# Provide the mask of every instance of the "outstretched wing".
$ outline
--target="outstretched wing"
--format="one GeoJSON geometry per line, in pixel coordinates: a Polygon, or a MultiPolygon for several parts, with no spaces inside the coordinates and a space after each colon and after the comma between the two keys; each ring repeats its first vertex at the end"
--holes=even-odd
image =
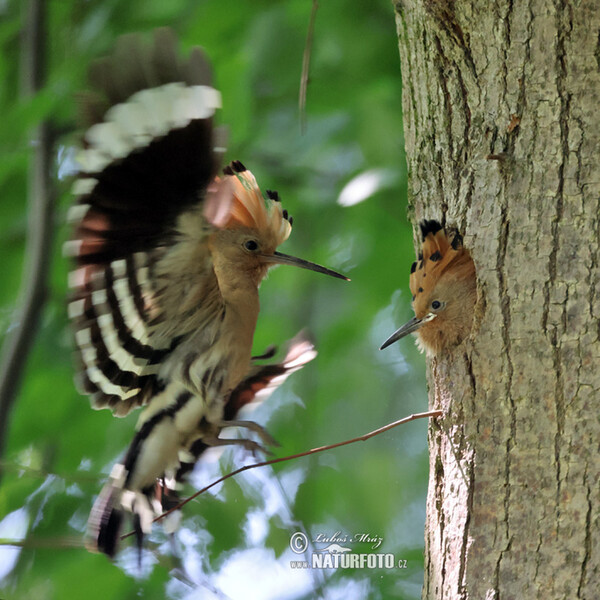
{"type": "Polygon", "coordinates": [[[77,349],[81,370],[79,377],[80,389],[91,395],[95,408],[110,407],[119,416],[146,402],[161,386],[159,374],[166,357],[191,331],[201,326],[199,311],[219,314],[221,301],[206,241],[212,227],[202,212],[202,201],[220,162],[211,118],[220,104],[220,94],[212,88],[209,64],[199,48],[194,48],[185,62],[178,58],[175,38],[169,29],[159,29],[149,45],[141,35],[133,34],[120,38],[112,55],[93,64],[90,70],[91,91],[81,96],[81,112],[87,129],[79,159],[82,168],[73,187],[78,199],[68,214],[75,230],[64,251],[75,259],[76,268],[69,277],[73,293],[68,312],[74,324],[77,349]]]}

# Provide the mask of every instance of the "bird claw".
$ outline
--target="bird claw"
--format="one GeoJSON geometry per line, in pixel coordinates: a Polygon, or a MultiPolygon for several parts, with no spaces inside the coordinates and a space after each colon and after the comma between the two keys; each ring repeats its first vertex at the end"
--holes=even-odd
{"type": "Polygon", "coordinates": [[[256,442],[251,440],[243,439],[239,440],[244,449],[251,453],[255,459],[260,458],[257,456],[259,453],[272,456],[272,452],[267,449],[256,442]]]}
{"type": "Polygon", "coordinates": [[[265,428],[257,423],[252,421],[238,420],[225,420],[218,423],[219,427],[243,427],[252,431],[258,435],[263,443],[268,446],[274,446],[279,447],[280,445],[275,438],[273,438],[265,428]]]}
{"type": "Polygon", "coordinates": [[[204,437],[203,442],[209,446],[214,447],[220,446],[235,445],[243,447],[247,451],[252,453],[255,457],[258,452],[268,455],[273,454],[258,443],[249,439],[209,437],[204,437]]]}

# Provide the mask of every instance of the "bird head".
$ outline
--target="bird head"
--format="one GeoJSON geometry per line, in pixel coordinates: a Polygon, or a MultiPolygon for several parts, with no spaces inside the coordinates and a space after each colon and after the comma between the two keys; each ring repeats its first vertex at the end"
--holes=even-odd
{"type": "Polygon", "coordinates": [[[454,233],[451,238],[437,221],[423,221],[420,225],[423,241],[422,248],[417,261],[411,266],[410,287],[412,294],[415,317],[401,327],[383,343],[381,350],[410,333],[417,333],[419,345],[432,354],[437,354],[444,349],[461,342],[468,334],[471,328],[474,307],[477,295],[474,263],[468,251],[463,247],[461,235],[454,233]]]}
{"type": "Polygon", "coordinates": [[[290,236],[293,219],[282,206],[277,192],[267,191],[267,198],[263,197],[254,177],[239,161],[234,161],[224,169],[224,177],[215,179],[214,184],[209,188],[204,211],[205,218],[216,228],[211,237],[211,248],[216,262],[234,267],[237,272],[249,274],[258,286],[270,267],[279,264],[293,265],[342,279],[349,280],[344,276],[327,268],[314,263],[278,252],[276,248],[290,236]]]}

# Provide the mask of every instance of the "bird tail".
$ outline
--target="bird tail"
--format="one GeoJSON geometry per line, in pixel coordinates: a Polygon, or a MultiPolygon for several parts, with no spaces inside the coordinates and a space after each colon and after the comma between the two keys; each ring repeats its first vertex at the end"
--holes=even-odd
{"type": "Polygon", "coordinates": [[[104,486],[94,504],[88,521],[87,540],[87,548],[92,551],[100,551],[112,558],[116,553],[122,533],[122,528],[126,513],[132,515],[133,531],[136,537],[138,547],[141,551],[144,534],[150,533],[152,523],[155,517],[160,511],[160,505],[150,499],[153,487],[147,490],[139,491],[130,490],[125,487],[126,471],[123,464],[118,463],[113,468],[108,481],[104,486]]]}
{"type": "Polygon", "coordinates": [[[111,558],[115,555],[118,541],[120,537],[124,514],[118,499],[121,490],[110,482],[104,486],[94,504],[88,522],[88,539],[86,545],[89,551],[100,551],[106,554],[111,558]]]}

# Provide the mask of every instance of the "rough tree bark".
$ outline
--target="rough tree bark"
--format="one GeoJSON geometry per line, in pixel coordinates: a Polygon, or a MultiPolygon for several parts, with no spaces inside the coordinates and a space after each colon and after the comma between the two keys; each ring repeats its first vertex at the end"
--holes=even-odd
{"type": "Polygon", "coordinates": [[[444,408],[446,416],[430,433],[431,466],[426,533],[426,569],[423,599],[594,599],[600,597],[600,422],[596,403],[600,389],[600,278],[599,265],[600,205],[600,3],[589,0],[397,0],[396,11],[404,88],[403,100],[413,219],[437,218],[459,227],[477,265],[479,296],[471,338],[449,354],[429,362],[431,408],[444,408]]]}

